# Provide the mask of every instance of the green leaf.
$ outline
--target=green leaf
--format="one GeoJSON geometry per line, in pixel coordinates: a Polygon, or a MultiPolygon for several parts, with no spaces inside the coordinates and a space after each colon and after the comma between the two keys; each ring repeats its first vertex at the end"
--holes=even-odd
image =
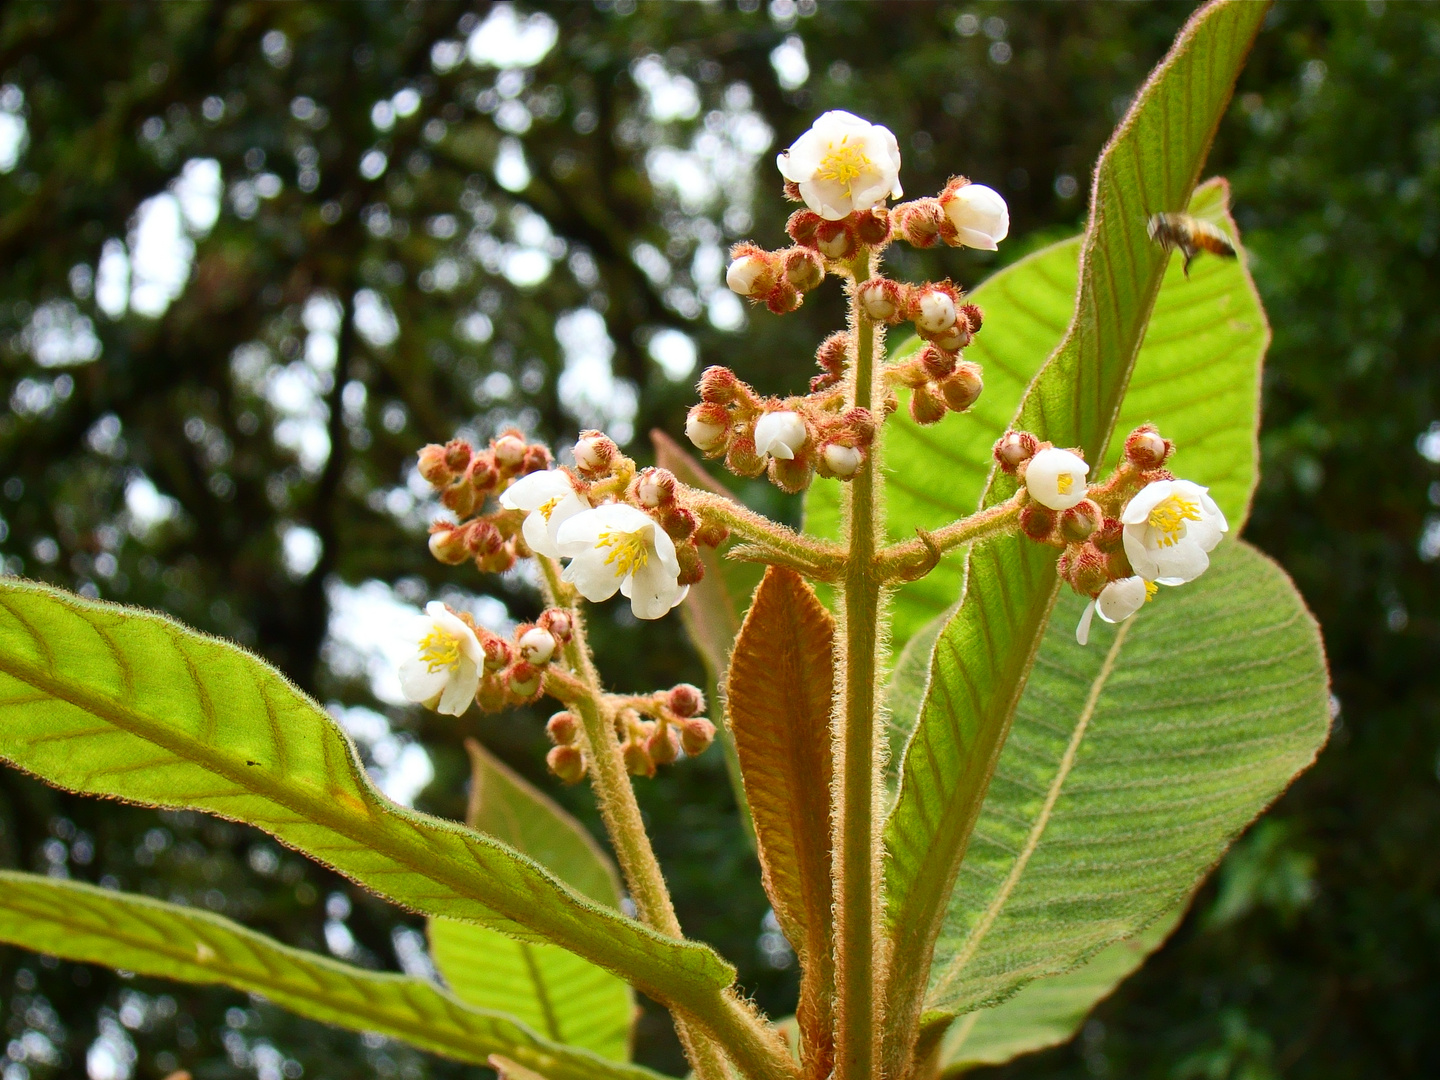
{"type": "Polygon", "coordinates": [[[1032,979],[1065,972],[1115,942],[1138,933],[1189,896],[1236,836],[1311,763],[1330,730],[1328,677],[1319,630],[1287,576],[1275,563],[1241,541],[1225,541],[1214,553],[1210,571],[1187,586],[1165,590],[1119,628],[1097,623],[1088,647],[1077,646],[1073,632],[1085,602],[1067,590],[1059,602],[997,767],[946,912],[925,1001],[926,1009],[959,1014],[1000,1001],[1032,979]]]}
{"type": "MultiPolygon", "coordinates": [[[[1237,532],[1244,521],[1258,477],[1259,375],[1271,333],[1243,255],[1238,260],[1198,257],[1186,279],[1178,255],[1170,260],[1115,427],[1122,433],[1150,420],[1179,445],[1174,465],[1186,477],[1209,488],[1237,532]]],[[[931,530],[971,513],[977,507],[992,463],[991,446],[1010,424],[1027,385],[1064,335],[1077,287],[1080,237],[1048,246],[990,277],[967,297],[983,309],[986,323],[964,355],[985,367],[985,391],[972,409],[929,427],[917,426],[904,406],[887,421],[885,463],[888,537],[893,541],[912,539],[917,527],[931,530]]],[[[921,580],[901,587],[894,604],[892,644],[899,649],[923,626],[952,607],[960,594],[963,560],[952,555],[921,580]]],[[[1239,246],[1238,232],[1228,210],[1228,184],[1217,178],[1197,188],[1188,208],[1192,215],[1217,225],[1239,246]]],[[[817,481],[806,494],[806,531],[838,538],[838,485],[817,481]]],[[[1121,452],[1120,440],[1113,440],[1103,466],[1112,469],[1121,452]]],[[[918,344],[913,338],[895,352],[902,357],[918,344]]]]}
{"type": "Polygon", "coordinates": [[[491,1054],[502,1054],[544,1074],[550,1080],[656,1080],[658,1075],[644,1068],[605,1061],[588,1052],[550,1042],[504,1014],[470,1007],[425,980],[360,969],[281,944],[214,914],[83,884],[0,870],[0,940],[73,961],[98,964],[191,983],[224,985],[261,996],[300,1015],[356,1031],[375,1031],[455,1060],[484,1065],[491,1054]]]}
{"type": "Polygon", "coordinates": [[[0,584],[0,757],[63,788],[152,805],[195,810],[253,824],[390,900],[420,912],[481,923],[523,939],[555,942],[626,978],[656,999],[712,1016],[722,1007],[719,991],[733,980],[733,969],[705,946],[670,939],[591,901],[512,848],[461,825],[394,805],[373,787],[348,740],[328,716],[269,666],[232,645],[195,633],[164,617],[70,595],[46,586],[10,580],[0,584]]]}
{"type": "MultiPolygon", "coordinates": [[[[1242,64],[1265,15],[1265,5],[1219,1],[1206,6],[1188,22],[1165,59],[1147,81],[1097,164],[1089,225],[1081,245],[1080,282],[1071,328],[1026,393],[1015,423],[1063,446],[1081,447],[1091,462],[1103,459],[1168,260],[1145,232],[1152,213],[1186,207],[1242,64]]],[[[901,1071],[918,1023],[924,981],[961,861],[1057,592],[1056,549],[1009,535],[970,550],[961,605],[937,641],[931,686],[920,722],[905,753],[899,797],[885,827],[887,915],[892,960],[885,1059],[890,1070],[901,1071]]],[[[983,503],[993,505],[1014,493],[1014,479],[993,473],[983,503]]]]}
{"type": "Polygon", "coordinates": [[[938,1057],[943,1074],[955,1076],[981,1065],[1005,1063],[1018,1056],[1061,1044],[1073,1037],[1095,1006],[1110,994],[1165,942],[1184,916],[1183,905],[1135,937],[1110,945],[1081,967],[1073,971],[1032,982],[998,1006],[969,1013],[954,1023],[946,1034],[938,1057]]]}
{"type": "MultiPolygon", "coordinates": [[[[625,981],[560,947],[517,941],[487,927],[432,917],[428,929],[432,958],[449,988],[467,1004],[510,1014],[552,1040],[587,1049],[614,1060],[627,1060],[635,1005],[625,981]]],[[[581,824],[474,740],[467,740],[472,776],[467,825],[494,836],[549,867],[565,883],[600,904],[617,907],[621,896],[618,876],[612,864],[581,824]]]]}

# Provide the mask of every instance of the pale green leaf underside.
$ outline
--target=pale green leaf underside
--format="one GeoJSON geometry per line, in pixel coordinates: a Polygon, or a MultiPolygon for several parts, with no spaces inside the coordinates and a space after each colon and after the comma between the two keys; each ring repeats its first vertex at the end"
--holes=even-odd
{"type": "Polygon", "coordinates": [[[164,617],[76,597],[38,584],[9,581],[0,586],[0,757],[63,788],[154,805],[197,810],[255,825],[387,898],[426,914],[479,922],[529,940],[552,940],[623,976],[662,1001],[708,1001],[733,979],[733,969],[705,946],[668,939],[579,895],[533,861],[462,825],[398,807],[375,790],[348,740],[327,715],[266,664],[226,643],[199,635],[164,617]]]}
{"type": "Polygon", "coordinates": [[[1077,970],[1032,982],[1000,1005],[967,1014],[955,1022],[946,1035],[939,1054],[940,1067],[947,1076],[956,1076],[982,1065],[1006,1063],[1015,1057],[1064,1043],[1074,1036],[1092,1009],[1159,948],[1179,924],[1185,909],[1181,906],[1135,937],[1109,946],[1077,970]]]}
{"type": "MultiPolygon", "coordinates": [[[[517,941],[484,926],[433,917],[427,925],[432,957],[448,988],[468,1004],[513,1015],[546,1037],[618,1060],[628,1059],[631,1024],[635,1009],[630,989],[622,979],[560,947],[517,941]]],[[[504,841],[552,870],[561,880],[598,903],[618,908],[621,888],[613,865],[581,824],[538,789],[477,744],[471,743],[472,783],[468,820],[475,829],[504,841]]]]}
{"type": "MultiPolygon", "coordinates": [[[[1150,215],[1187,207],[1217,126],[1266,9],[1260,4],[1210,3],[1191,19],[1141,91],[1097,164],[1089,225],[1081,245],[1080,279],[1074,314],[1064,339],[1027,389],[1014,423],[1062,446],[1079,447],[1089,461],[1103,460],[1169,259],[1145,234],[1150,215]]],[[[897,1038],[887,1039],[887,1060],[898,1061],[918,1002],[913,995],[930,966],[932,938],[941,928],[972,829],[1055,600],[1057,550],[1014,535],[997,538],[969,550],[961,605],[937,640],[930,692],[902,761],[900,794],[885,827],[887,918],[891,947],[890,1013],[898,1019],[897,1038]]],[[[992,472],[982,503],[992,506],[1015,491],[1014,479],[992,472]]],[[[974,1003],[1003,997],[1016,983],[974,1003]]],[[[1099,942],[1076,953],[1076,961],[1104,943],[1099,942]]]]}
{"type": "MultiPolygon", "coordinates": [[[[1019,707],[957,880],[935,954],[926,1008],[961,1013],[1004,998],[1032,978],[1064,972],[1113,942],[1130,937],[1176,906],[1219,859],[1230,842],[1312,761],[1329,732],[1328,677],[1318,629],[1283,570],[1250,546],[1228,539],[1214,552],[1211,570],[1188,586],[1166,589],[1119,629],[1097,621],[1088,647],[1077,646],[1073,632],[1084,602],[1067,590],[1061,597],[1019,707]]],[[[959,682],[939,678],[930,691],[933,704],[942,707],[959,682]]]]}
{"type": "MultiPolygon", "coordinates": [[[[1122,433],[1150,420],[1180,446],[1173,466],[1186,477],[1208,487],[1238,532],[1258,479],[1259,374],[1271,334],[1243,256],[1235,261],[1204,254],[1193,263],[1187,280],[1178,254],[1168,265],[1121,410],[1117,430],[1122,433]]],[[[1078,278],[1079,236],[1044,248],[987,279],[969,297],[985,311],[985,326],[964,355],[984,368],[985,392],[966,415],[950,414],[936,426],[918,427],[903,406],[887,423],[885,466],[888,533],[892,540],[912,539],[916,528],[934,529],[975,511],[992,465],[991,447],[1008,427],[1027,385],[1062,338],[1073,309],[1078,278]]],[[[899,590],[893,609],[893,646],[898,649],[922,626],[955,604],[960,592],[964,564],[958,553],[943,560],[930,575],[899,590]]],[[[806,530],[819,535],[839,537],[838,487],[818,480],[806,494],[806,530]]],[[[1195,216],[1214,222],[1239,243],[1223,181],[1210,181],[1196,190],[1188,208],[1195,216]]],[[[1103,463],[1106,472],[1117,462],[1121,446],[1115,439],[1103,463]]]]}
{"type": "Polygon", "coordinates": [[[452,992],[469,1005],[510,1015],[551,1040],[592,1051],[608,1059],[627,1061],[635,1007],[627,984],[618,977],[557,946],[518,941],[484,927],[441,919],[430,919],[428,932],[433,960],[452,992]]]}
{"type": "Polygon", "coordinates": [[[490,1054],[500,1053],[540,1072],[550,1080],[657,1080],[658,1075],[644,1068],[602,1060],[587,1052],[550,1042],[508,1016],[469,1007],[429,982],[401,975],[367,971],[283,945],[211,913],[77,883],[0,870],[0,940],[74,961],[99,964],[191,983],[224,985],[259,995],[302,1016],[354,1030],[377,1032],[456,1060],[483,1065],[490,1054]]]}

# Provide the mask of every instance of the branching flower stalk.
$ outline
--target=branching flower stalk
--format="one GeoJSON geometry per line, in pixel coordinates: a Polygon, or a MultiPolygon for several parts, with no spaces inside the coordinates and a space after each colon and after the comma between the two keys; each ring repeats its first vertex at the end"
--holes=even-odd
{"type": "MultiPolygon", "coordinates": [[[[791,596],[814,611],[821,718],[830,710],[829,765],[808,775],[830,776],[829,836],[818,842],[833,879],[819,886],[829,909],[807,917],[834,921],[794,945],[803,965],[824,966],[820,1002],[802,1002],[799,1075],[806,1080],[907,1080],[914,1065],[881,1060],[881,1033],[918,1018],[883,1016],[884,1001],[920,1000],[924,986],[887,988],[879,774],[887,751],[879,736],[888,595],[931,571],[946,553],[1005,534],[1059,548],[1058,574],[1090,601],[1075,635],[1083,646],[1094,615],[1109,623],[1127,620],[1163,585],[1180,585],[1202,574],[1228,523],[1206,491],[1165,469],[1174,446],[1149,424],[1131,432],[1116,470],[1097,481],[1081,452],[1053,446],[1028,431],[1006,432],[994,446],[996,466],[1019,481],[1013,498],[900,542],[884,545],[883,428],[902,403],[919,426],[967,411],[983,391],[983,372],[962,353],[982,327],[983,315],[950,280],[910,285],[880,276],[882,252],[891,241],[994,249],[1008,232],[1008,211],[998,193],[957,176],[936,196],[887,207],[900,194],[898,145],[890,131],[845,113],[827,113],[778,160],[788,198],[807,204],[786,223],[793,246],[777,251],[737,244],[726,277],[730,288],[780,315],[795,310],[829,275],[843,279],[849,305],[848,327],[821,342],[808,394],[764,398],[722,366],[705,370],[685,430],[695,447],[742,477],[765,475],[783,491],[798,492],[818,478],[843,483],[843,539],[838,543],[798,534],[717,493],[686,486],[664,468],[641,468],[601,432],[583,432],[572,450],[574,466],[556,467],[551,451],[510,430],[480,451],[460,441],[422,450],[419,470],[456,518],[434,524],[429,547],[441,562],[497,572],[534,557],[547,610],[506,638],[439,604],[431,604],[401,682],[410,699],[458,715],[472,702],[489,711],[551,697],[564,706],[548,722],[550,770],[567,784],[589,778],[639,919],[664,935],[681,939],[682,931],[639,810],[632,781],[706,751],[716,735],[700,690],[684,684],[649,694],[606,693],[588,646],[580,600],[599,604],[621,592],[640,619],[665,617],[705,574],[700,551],[731,544],[727,554],[836,585],[840,625],[831,650],[828,620],[808,586],[792,576],[791,596]],[[907,322],[924,344],[898,361],[886,359],[886,331],[907,322]],[[805,955],[813,941],[833,942],[833,955],[805,955]]],[[[780,1080],[798,1075],[785,1039],[733,990],[668,1003],[690,1062],[701,1080],[727,1080],[731,1067],[754,1080],[780,1080]]]]}

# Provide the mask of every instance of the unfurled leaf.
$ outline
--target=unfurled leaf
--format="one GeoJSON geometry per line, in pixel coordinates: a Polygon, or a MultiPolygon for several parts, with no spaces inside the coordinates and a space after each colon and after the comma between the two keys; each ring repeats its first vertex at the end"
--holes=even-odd
{"type": "Polygon", "coordinates": [[[1134,937],[1109,946],[1076,970],[1032,982],[999,1006],[972,1012],[954,1021],[945,1035],[938,1056],[938,1067],[945,1075],[956,1076],[980,1065],[1005,1063],[1018,1056],[1064,1043],[1077,1033],[1090,1012],[1165,942],[1184,916],[1183,905],[1134,937]]]}
{"type": "MultiPolygon", "coordinates": [[[[434,917],[427,924],[432,957],[450,990],[469,1004],[513,1015],[546,1037],[618,1060],[627,1060],[635,1008],[630,989],[622,979],[560,947],[515,940],[491,928],[434,917]]],[[[620,883],[613,865],[581,824],[474,740],[466,740],[473,770],[467,825],[503,841],[547,867],[564,882],[602,905],[619,907],[620,883]]]]}
{"type": "Polygon", "coordinates": [[[1001,1000],[1032,978],[1065,971],[1111,943],[1137,933],[1189,895],[1237,835],[1313,760],[1329,731],[1328,678],[1318,629],[1285,573],[1264,556],[1240,541],[1226,541],[1212,553],[1212,569],[1187,586],[1165,590],[1121,627],[1098,626],[1087,648],[1074,644],[1074,626],[1084,602],[1067,590],[1060,600],[982,809],[937,942],[926,1008],[958,1013],[1001,1000]]]}
{"type": "Polygon", "coordinates": [[[373,1031],[462,1062],[483,1064],[496,1052],[543,1073],[550,1080],[656,1080],[658,1075],[638,1066],[620,1064],[547,1040],[505,1014],[470,1007],[427,981],[400,975],[368,971],[289,947],[214,914],[78,883],[0,870],[0,941],[78,962],[98,964],[190,983],[223,985],[261,996],[296,1014],[356,1031],[373,1031]]]}
{"type": "Polygon", "coordinates": [[[255,825],[381,895],[425,914],[475,921],[529,941],[551,940],[624,977],[659,1000],[712,1010],[734,971],[707,947],[671,939],[590,901],[511,848],[464,826],[396,806],[374,789],[348,740],[327,714],[267,665],[232,645],[195,633],[164,617],[73,596],[42,585],[11,580],[0,584],[0,757],[61,787],[168,808],[197,810],[255,825]]]}
{"type": "MultiPolygon", "coordinates": [[[[918,1021],[932,952],[970,836],[1057,593],[1056,549],[1007,535],[970,550],[962,603],[937,640],[931,686],[919,724],[905,752],[899,797],[885,829],[887,909],[891,960],[885,1059],[890,1070],[903,1071],[918,1021]]],[[[1103,460],[1167,264],[1167,255],[1148,239],[1145,226],[1152,213],[1186,208],[1243,61],[1265,15],[1264,5],[1218,1],[1197,12],[1139,94],[1097,164],[1089,223],[1081,246],[1080,281],[1074,316],[1064,339],[1027,391],[1014,424],[1062,446],[1080,447],[1091,462],[1103,460]]],[[[1013,478],[994,473],[982,502],[993,506],[1015,491],[1013,478]]]]}
{"type": "Polygon", "coordinates": [[[799,574],[783,567],[768,568],[735,644],[727,680],[728,721],[738,751],[753,816],[764,882],[778,921],[802,960],[802,989],[797,1015],[810,1076],[828,1075],[831,1037],[828,1001],[831,978],[832,923],[830,791],[833,771],[830,727],[834,680],[834,620],[799,574]]]}

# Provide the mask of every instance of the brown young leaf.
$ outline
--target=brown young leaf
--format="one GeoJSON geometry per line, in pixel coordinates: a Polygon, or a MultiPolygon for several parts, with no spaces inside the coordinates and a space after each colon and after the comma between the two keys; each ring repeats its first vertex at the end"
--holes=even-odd
{"type": "Polygon", "coordinates": [[[755,826],[764,884],[781,928],[795,948],[802,966],[801,1000],[796,1014],[801,1028],[802,1057],[808,1077],[828,1075],[833,1054],[829,1003],[833,978],[830,859],[831,734],[834,626],[832,617],[798,573],[773,566],[767,570],[733,648],[727,683],[729,726],[737,748],[755,826]]]}

